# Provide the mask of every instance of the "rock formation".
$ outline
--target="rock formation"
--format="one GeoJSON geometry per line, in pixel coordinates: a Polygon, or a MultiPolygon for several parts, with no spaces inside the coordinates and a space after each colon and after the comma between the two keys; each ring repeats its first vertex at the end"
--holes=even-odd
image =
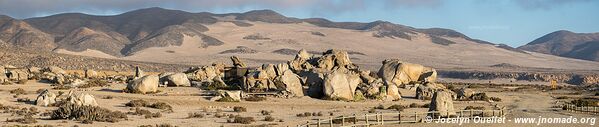
{"type": "Polygon", "coordinates": [[[128,83],[127,88],[128,92],[135,93],[141,93],[143,94],[148,93],[152,93],[157,92],[159,83],[159,77],[155,75],[147,75],[140,78],[130,81],[130,83],[128,83]]]}
{"type": "Polygon", "coordinates": [[[437,111],[438,113],[439,114],[434,116],[437,116],[446,117],[451,116],[455,116],[456,114],[455,110],[454,109],[452,98],[452,96],[450,92],[445,90],[439,90],[441,91],[436,91],[433,96],[430,104],[429,111],[437,111]]]}

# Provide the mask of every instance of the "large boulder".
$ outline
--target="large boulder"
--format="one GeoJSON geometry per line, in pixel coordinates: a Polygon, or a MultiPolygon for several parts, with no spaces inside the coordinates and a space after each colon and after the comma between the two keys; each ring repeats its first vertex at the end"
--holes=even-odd
{"type": "Polygon", "coordinates": [[[67,74],[66,71],[59,67],[55,66],[50,66],[45,69],[46,72],[50,72],[56,74],[67,74]]]}
{"type": "Polygon", "coordinates": [[[47,89],[45,90],[38,95],[35,104],[36,102],[36,105],[40,106],[44,106],[46,107],[55,103],[56,103],[56,98],[57,96],[53,93],[49,92],[49,90],[47,89]]]}
{"type": "Polygon", "coordinates": [[[185,72],[189,80],[201,82],[213,82],[213,79],[217,78],[221,78],[223,75],[221,71],[220,72],[217,66],[205,66],[198,68],[194,68],[189,70],[185,72]]]}
{"type": "Polygon", "coordinates": [[[90,94],[84,93],[74,93],[71,91],[70,90],[69,95],[66,100],[67,100],[67,103],[69,103],[82,106],[98,106],[97,102],[96,101],[94,96],[90,94]]]}
{"type": "Polygon", "coordinates": [[[191,84],[186,74],[182,73],[176,73],[174,74],[173,74],[166,76],[166,80],[167,86],[191,86],[191,84]]]}
{"type": "Polygon", "coordinates": [[[27,80],[29,76],[28,71],[29,70],[23,69],[10,69],[8,74],[8,79],[17,81],[22,80],[27,80]]]}
{"type": "Polygon", "coordinates": [[[386,86],[387,85],[397,85],[408,84],[415,81],[426,82],[435,82],[437,76],[437,72],[432,68],[421,66],[423,65],[409,63],[400,61],[396,59],[387,59],[382,62],[383,64],[379,70],[378,76],[382,78],[386,86]]]}
{"type": "Polygon", "coordinates": [[[295,96],[304,96],[303,90],[302,87],[302,83],[300,77],[294,73],[290,70],[286,70],[283,74],[275,78],[274,82],[278,89],[287,91],[288,92],[295,96]]]}
{"type": "Polygon", "coordinates": [[[28,68],[29,73],[34,74],[41,74],[42,73],[42,69],[38,67],[32,67],[28,68]]]}
{"type": "Polygon", "coordinates": [[[439,114],[435,116],[447,117],[450,116],[455,116],[456,114],[455,110],[454,109],[452,98],[452,94],[449,91],[445,90],[439,90],[441,91],[436,91],[434,94],[430,104],[429,111],[437,111],[438,113],[439,114]]]}
{"type": "Polygon", "coordinates": [[[297,72],[303,70],[307,70],[312,68],[313,67],[310,63],[306,62],[311,58],[311,54],[306,51],[307,50],[301,49],[303,50],[300,50],[294,59],[295,60],[289,61],[288,60],[288,65],[289,63],[291,69],[297,72]]]}
{"type": "Polygon", "coordinates": [[[398,87],[394,85],[390,85],[389,87],[388,85],[387,92],[386,100],[389,101],[394,101],[398,100],[402,98],[398,87]]]}
{"type": "Polygon", "coordinates": [[[241,91],[230,91],[220,90],[216,92],[218,96],[216,96],[210,99],[212,101],[216,101],[220,100],[224,101],[237,102],[241,101],[242,93],[241,91]]]}
{"type": "Polygon", "coordinates": [[[147,75],[140,78],[133,80],[128,83],[127,88],[128,92],[135,93],[141,93],[143,94],[148,93],[152,93],[157,92],[159,83],[159,77],[156,75],[147,75]]]}
{"type": "Polygon", "coordinates": [[[270,81],[273,81],[274,78],[269,78],[269,74],[265,71],[260,69],[257,70],[249,73],[245,76],[243,88],[246,90],[254,89],[255,90],[263,90],[272,88],[274,89],[277,87],[270,81]]]}
{"type": "Polygon", "coordinates": [[[326,98],[332,99],[349,100],[353,100],[354,93],[358,85],[362,82],[358,74],[354,74],[350,72],[350,71],[346,69],[340,68],[341,69],[334,70],[330,73],[326,74],[324,78],[323,91],[324,94],[326,98]]]}
{"type": "Polygon", "coordinates": [[[431,99],[436,91],[446,89],[442,84],[434,83],[426,82],[428,83],[426,83],[422,85],[418,85],[416,88],[416,95],[415,95],[417,99],[426,100],[431,99]]]}

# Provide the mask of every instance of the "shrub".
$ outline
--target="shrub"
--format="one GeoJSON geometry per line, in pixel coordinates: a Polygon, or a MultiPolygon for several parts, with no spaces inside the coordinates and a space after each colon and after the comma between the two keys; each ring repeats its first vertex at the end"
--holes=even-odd
{"type": "Polygon", "coordinates": [[[247,109],[244,107],[236,106],[232,108],[235,110],[233,111],[238,112],[247,112],[247,109]]]}
{"type": "Polygon", "coordinates": [[[11,94],[22,95],[26,94],[26,91],[25,90],[21,88],[16,88],[18,89],[14,89],[10,91],[11,94]]]}
{"type": "Polygon", "coordinates": [[[192,113],[188,113],[188,118],[187,116],[188,120],[190,118],[204,118],[205,116],[205,114],[196,112],[192,113]]]}
{"type": "Polygon", "coordinates": [[[264,121],[271,121],[269,122],[275,121],[275,118],[271,116],[266,116],[264,119],[264,121]]]}
{"type": "Polygon", "coordinates": [[[558,96],[560,97],[556,97],[556,99],[568,99],[570,97],[564,96],[558,96]]]}
{"type": "Polygon", "coordinates": [[[243,100],[255,102],[261,101],[264,101],[268,99],[265,97],[251,96],[246,98],[243,100]]]}
{"type": "Polygon", "coordinates": [[[489,99],[496,102],[500,102],[503,100],[501,98],[497,97],[490,97],[489,99]]]}
{"type": "Polygon", "coordinates": [[[395,104],[391,106],[386,109],[395,109],[397,111],[403,111],[406,107],[406,106],[395,104]]]}
{"type": "Polygon", "coordinates": [[[51,119],[72,119],[80,121],[87,120],[103,122],[117,122],[123,119],[127,119],[127,115],[126,114],[119,111],[113,111],[103,108],[95,106],[80,106],[72,104],[64,104],[60,106],[59,107],[59,108],[53,111],[51,115],[51,119]]]}
{"type": "Polygon", "coordinates": [[[419,108],[423,106],[416,103],[412,103],[408,106],[411,108],[419,108]]]}
{"type": "Polygon", "coordinates": [[[150,104],[146,101],[144,100],[133,100],[125,104],[126,106],[131,107],[144,107],[150,104]]]}
{"type": "Polygon", "coordinates": [[[22,118],[12,119],[7,119],[6,122],[17,122],[23,124],[30,124],[37,123],[36,119],[35,118],[34,119],[32,115],[26,115],[22,118]]]}
{"type": "MultiPolygon", "coordinates": [[[[357,119],[353,117],[351,118],[344,118],[344,122],[346,123],[350,123],[357,122],[356,120],[357,119]]],[[[335,124],[341,124],[342,123],[342,119],[333,119],[333,121],[331,121],[335,124]]]]}
{"type": "Polygon", "coordinates": [[[584,106],[597,106],[597,104],[599,101],[599,100],[589,99],[579,99],[575,100],[572,100],[571,103],[579,107],[584,106]]]}
{"type": "Polygon", "coordinates": [[[242,117],[238,115],[234,116],[234,117],[232,121],[228,121],[228,122],[233,123],[239,123],[246,124],[250,124],[254,122],[255,122],[254,117],[242,117]]]}
{"type": "Polygon", "coordinates": [[[487,93],[475,93],[477,94],[473,94],[471,97],[472,101],[473,100],[488,101],[489,99],[489,97],[485,94],[487,93]]]}
{"type": "Polygon", "coordinates": [[[153,104],[148,106],[149,107],[157,109],[168,110],[172,110],[172,106],[169,105],[169,104],[162,102],[157,102],[153,104]]]}
{"type": "Polygon", "coordinates": [[[270,111],[262,110],[260,111],[262,115],[269,115],[274,111],[270,111]]]}
{"type": "Polygon", "coordinates": [[[485,107],[479,106],[468,106],[463,110],[485,110],[485,107]]]}
{"type": "Polygon", "coordinates": [[[168,124],[164,123],[166,124],[162,124],[150,125],[141,125],[137,127],[177,127],[179,126],[170,125],[172,124],[168,124]]]}
{"type": "Polygon", "coordinates": [[[94,78],[94,79],[89,80],[86,84],[78,86],[78,88],[83,88],[98,87],[103,87],[110,86],[108,82],[104,80],[98,78],[94,78]]]}

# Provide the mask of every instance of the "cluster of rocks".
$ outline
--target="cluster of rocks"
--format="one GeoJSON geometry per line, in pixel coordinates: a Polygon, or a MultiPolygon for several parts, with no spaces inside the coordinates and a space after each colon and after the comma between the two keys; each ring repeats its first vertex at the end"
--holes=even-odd
{"type": "Polygon", "coordinates": [[[55,93],[51,92],[47,89],[40,93],[36,99],[35,104],[39,106],[45,106],[45,107],[49,106],[53,106],[58,103],[56,102],[61,102],[65,104],[73,104],[81,106],[97,106],[98,104],[94,96],[90,94],[84,93],[75,93],[75,92],[71,90],[65,97],[60,97],[55,94],[55,93]]]}

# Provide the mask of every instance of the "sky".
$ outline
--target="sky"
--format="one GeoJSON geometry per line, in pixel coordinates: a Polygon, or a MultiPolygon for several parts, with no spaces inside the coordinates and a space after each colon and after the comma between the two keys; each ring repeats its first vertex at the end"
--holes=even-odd
{"type": "Polygon", "coordinates": [[[418,28],[445,28],[452,29],[465,34],[470,37],[497,43],[507,44],[514,47],[520,46],[551,32],[559,30],[567,30],[579,33],[588,33],[599,32],[599,0],[0,0],[0,14],[2,14],[21,19],[45,16],[61,13],[76,12],[97,15],[114,15],[137,9],[156,7],[194,12],[207,12],[220,13],[243,12],[260,9],[270,9],[287,16],[301,18],[310,18],[317,17],[324,18],[334,21],[345,21],[368,22],[382,20],[418,28]]]}

